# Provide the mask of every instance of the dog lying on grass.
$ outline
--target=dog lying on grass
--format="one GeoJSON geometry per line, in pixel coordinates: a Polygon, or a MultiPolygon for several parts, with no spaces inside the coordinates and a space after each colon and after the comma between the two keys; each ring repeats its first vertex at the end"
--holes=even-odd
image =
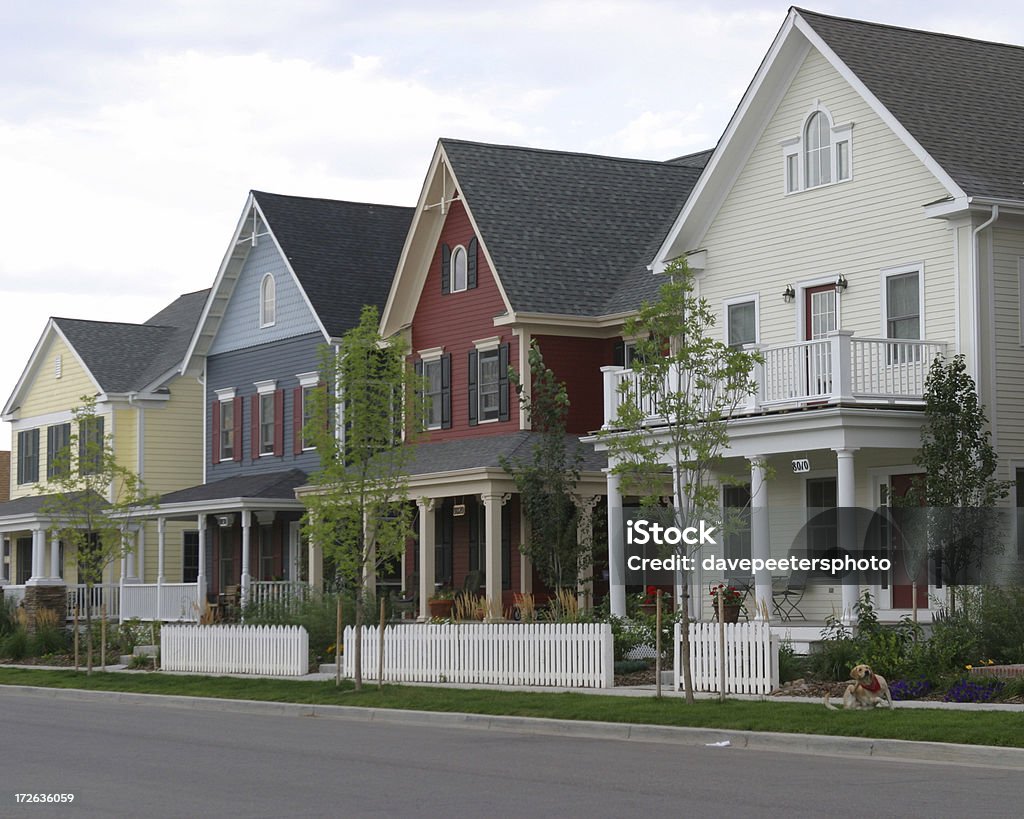
{"type": "MultiPolygon", "coordinates": [[[[867,664],[860,664],[851,669],[850,673],[852,678],[848,683],[843,696],[843,709],[873,708],[884,702],[892,709],[893,703],[887,682],[881,675],[875,674],[867,664]]],[[[825,693],[824,702],[825,707],[831,710],[840,710],[829,702],[829,694],[825,693]]]]}

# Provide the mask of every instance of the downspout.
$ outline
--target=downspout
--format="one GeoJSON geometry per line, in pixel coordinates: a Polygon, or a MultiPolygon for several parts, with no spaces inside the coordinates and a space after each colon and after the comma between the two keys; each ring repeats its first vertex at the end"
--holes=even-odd
{"type": "MultiPolygon", "coordinates": [[[[976,363],[975,378],[979,399],[982,400],[982,388],[980,383],[982,374],[982,354],[981,309],[981,264],[979,238],[980,232],[994,224],[999,217],[999,205],[991,205],[991,216],[972,231],[972,263],[974,267],[972,281],[973,312],[974,330],[973,337],[974,355],[976,363]]],[[[986,374],[985,391],[990,393],[993,388],[995,372],[994,359],[990,363],[992,372],[986,374]]],[[[994,394],[989,394],[990,429],[995,438],[994,394]]]]}

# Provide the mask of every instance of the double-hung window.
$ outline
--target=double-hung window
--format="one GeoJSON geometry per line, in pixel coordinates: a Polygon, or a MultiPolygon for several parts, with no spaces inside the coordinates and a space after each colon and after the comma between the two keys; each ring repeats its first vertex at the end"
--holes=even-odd
{"type": "MultiPolygon", "coordinates": [[[[909,266],[883,271],[884,328],[886,339],[917,341],[923,337],[922,294],[922,278],[920,266],[909,266]]],[[[920,346],[916,344],[894,344],[890,346],[888,363],[895,364],[917,361],[921,353],[920,346]]]]}
{"type": "Polygon", "coordinates": [[[38,482],[39,478],[39,428],[30,430],[20,431],[18,437],[17,482],[19,485],[38,482]]]}
{"type": "Polygon", "coordinates": [[[78,454],[79,474],[84,475],[95,474],[101,470],[103,465],[105,442],[104,419],[101,415],[79,421],[79,450],[78,454]]]}
{"type": "Polygon", "coordinates": [[[275,411],[275,393],[260,394],[259,401],[259,441],[260,445],[259,450],[261,455],[274,453],[275,411]]]}
{"type": "Polygon", "coordinates": [[[234,399],[220,400],[220,431],[219,435],[220,461],[229,461],[234,459],[235,453],[235,438],[236,432],[234,428],[234,399]]]}
{"type": "Polygon", "coordinates": [[[500,337],[476,342],[475,349],[470,351],[468,379],[469,383],[469,423],[472,425],[491,421],[508,420],[509,416],[508,396],[509,390],[508,370],[509,364],[509,344],[500,342],[500,337]]]}
{"type": "Polygon", "coordinates": [[[71,428],[70,422],[47,427],[47,478],[51,479],[67,475],[70,468],[70,450],[71,428]]]}
{"type": "Polygon", "coordinates": [[[751,344],[756,344],[758,340],[758,298],[747,296],[727,301],[725,306],[726,318],[726,334],[728,346],[739,347],[751,344]]]}

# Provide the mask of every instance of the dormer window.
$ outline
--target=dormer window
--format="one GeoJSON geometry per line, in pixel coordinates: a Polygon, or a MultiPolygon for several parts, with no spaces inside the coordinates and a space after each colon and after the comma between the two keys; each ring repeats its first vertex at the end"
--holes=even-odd
{"type": "Polygon", "coordinates": [[[269,273],[263,277],[260,288],[260,327],[263,328],[273,326],[276,321],[276,283],[273,275],[269,273]]]}
{"type": "Polygon", "coordinates": [[[804,122],[800,136],[786,140],[782,144],[784,160],[785,190],[787,194],[849,180],[852,175],[851,162],[852,124],[834,125],[831,115],[825,107],[817,103],[804,122]]]}

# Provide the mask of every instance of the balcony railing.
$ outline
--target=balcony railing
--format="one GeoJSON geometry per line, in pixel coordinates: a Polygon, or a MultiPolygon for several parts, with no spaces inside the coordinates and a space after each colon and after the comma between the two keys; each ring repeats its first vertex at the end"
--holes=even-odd
{"type": "MultiPolygon", "coordinates": [[[[763,361],[755,366],[752,376],[757,385],[756,393],[740,399],[735,414],[746,415],[784,408],[819,405],[891,403],[913,405],[922,403],[928,370],[936,355],[945,354],[947,344],[931,341],[855,338],[852,332],[840,330],[823,339],[757,348],[763,361]]],[[[618,408],[625,398],[634,401],[651,423],[667,421],[657,413],[660,391],[645,391],[634,371],[618,367],[604,367],[604,429],[614,429],[617,425],[618,408]]],[[[672,391],[680,380],[676,372],[666,378],[665,391],[672,391]]]]}

